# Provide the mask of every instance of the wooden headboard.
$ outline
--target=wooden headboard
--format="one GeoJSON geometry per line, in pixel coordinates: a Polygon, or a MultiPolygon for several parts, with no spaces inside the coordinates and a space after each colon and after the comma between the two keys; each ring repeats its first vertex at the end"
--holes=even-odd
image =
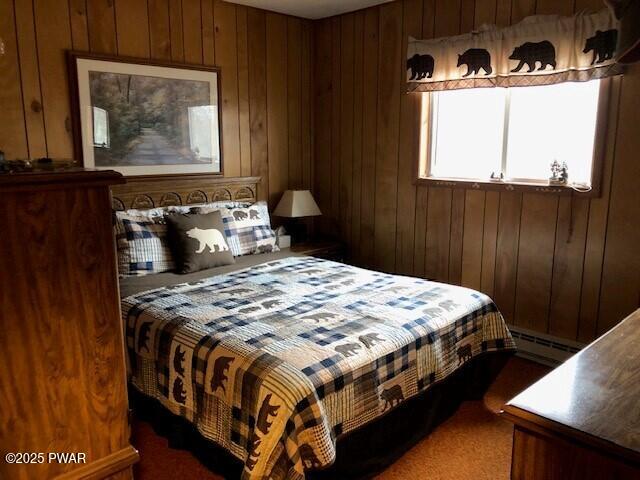
{"type": "Polygon", "coordinates": [[[257,190],[260,177],[223,177],[207,174],[174,177],[170,176],[156,176],[130,177],[126,179],[126,184],[112,186],[112,209],[119,211],[133,208],[138,209],[148,209],[158,207],[195,204],[219,201],[232,200],[253,202],[257,200],[257,190]]]}

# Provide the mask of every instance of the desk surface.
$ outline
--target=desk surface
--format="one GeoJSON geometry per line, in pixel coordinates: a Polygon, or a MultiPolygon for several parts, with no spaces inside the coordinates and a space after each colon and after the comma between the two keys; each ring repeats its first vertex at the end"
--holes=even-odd
{"type": "Polygon", "coordinates": [[[516,424],[540,427],[636,462],[640,462],[640,311],[639,309],[614,328],[536,383],[511,400],[504,408],[504,415],[516,424]]]}

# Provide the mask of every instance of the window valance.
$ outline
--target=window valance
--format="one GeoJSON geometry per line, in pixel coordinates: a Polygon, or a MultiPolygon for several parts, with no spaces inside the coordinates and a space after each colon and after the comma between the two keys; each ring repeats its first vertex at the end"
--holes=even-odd
{"type": "Polygon", "coordinates": [[[417,40],[409,37],[407,56],[407,91],[414,92],[483,87],[500,87],[545,85],[568,81],[584,81],[619,74],[622,68],[614,59],[618,33],[618,22],[607,8],[598,13],[592,14],[581,13],[570,17],[550,15],[528,17],[519,23],[509,27],[484,26],[478,31],[462,35],[428,40],[417,40]]]}

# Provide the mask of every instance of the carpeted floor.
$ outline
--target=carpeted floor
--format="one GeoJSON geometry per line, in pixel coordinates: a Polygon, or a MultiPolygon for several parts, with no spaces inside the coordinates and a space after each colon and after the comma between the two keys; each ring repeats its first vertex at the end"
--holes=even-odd
{"type": "MultiPolygon", "coordinates": [[[[482,401],[464,403],[452,418],[445,422],[379,476],[379,480],[421,479],[440,480],[505,480],[509,478],[512,440],[512,425],[499,417],[497,413],[505,402],[549,371],[547,367],[515,357],[509,361],[482,401]]],[[[133,422],[133,443],[140,452],[141,459],[134,471],[136,480],[178,480],[182,479],[219,480],[223,478],[210,472],[187,452],[168,448],[166,439],[156,435],[148,424],[143,422],[133,422]]]]}

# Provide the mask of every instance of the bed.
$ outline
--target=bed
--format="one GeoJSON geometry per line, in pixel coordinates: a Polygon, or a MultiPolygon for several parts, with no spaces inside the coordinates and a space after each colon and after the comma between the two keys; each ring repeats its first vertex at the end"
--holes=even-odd
{"type": "Polygon", "coordinates": [[[462,399],[481,395],[515,346],[504,321],[489,297],[473,290],[419,279],[365,270],[352,266],[283,251],[236,258],[235,264],[184,275],[169,273],[126,278],[121,281],[122,313],[125,324],[131,390],[136,410],[178,443],[196,452],[227,477],[288,479],[366,477],[384,467],[455,410],[462,399]]]}

